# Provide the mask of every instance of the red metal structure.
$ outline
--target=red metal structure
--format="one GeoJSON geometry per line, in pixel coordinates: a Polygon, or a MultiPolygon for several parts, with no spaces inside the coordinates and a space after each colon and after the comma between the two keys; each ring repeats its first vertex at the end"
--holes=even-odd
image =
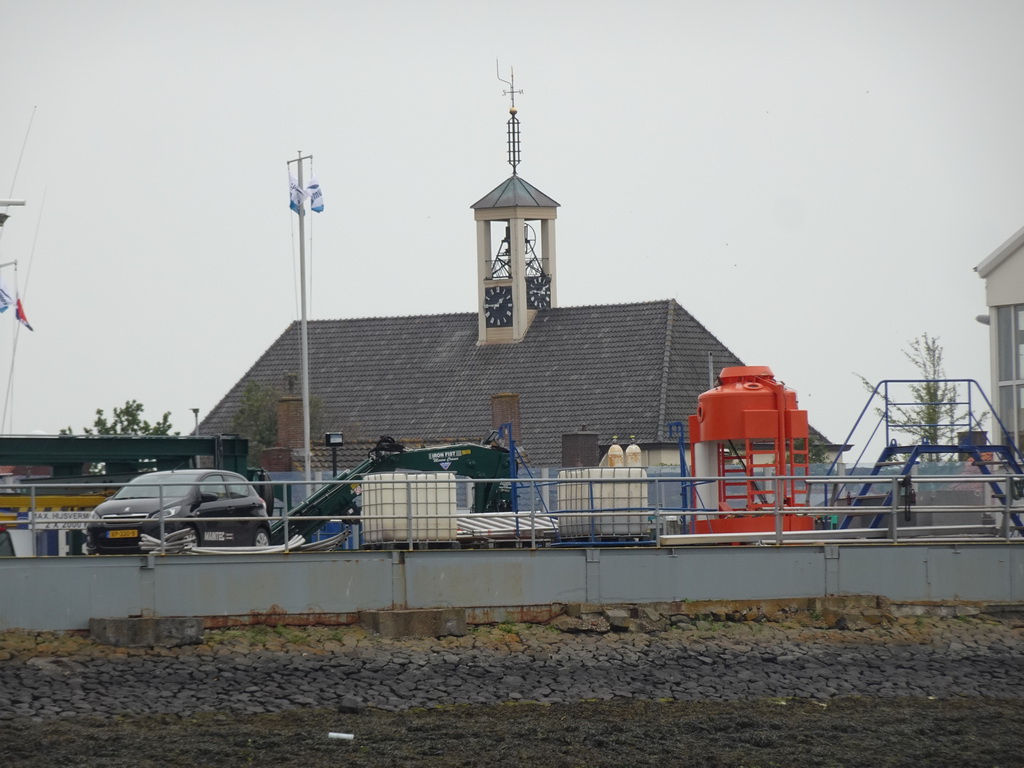
{"type": "MultiPolygon", "coordinates": [[[[695,506],[706,509],[747,514],[714,518],[696,524],[696,532],[717,533],[775,531],[774,515],[753,513],[807,506],[807,486],[801,478],[808,472],[808,421],[806,411],[798,410],[796,393],[775,380],[773,372],[766,366],[727,367],[720,372],[718,386],[699,396],[697,414],[688,417],[693,476],[724,478],[695,488],[699,498],[695,506]]],[[[813,530],[814,518],[783,514],[783,530],[813,530]]]]}

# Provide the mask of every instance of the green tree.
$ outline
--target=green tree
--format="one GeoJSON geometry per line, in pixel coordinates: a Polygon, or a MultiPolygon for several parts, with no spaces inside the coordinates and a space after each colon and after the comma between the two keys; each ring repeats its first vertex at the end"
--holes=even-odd
{"type": "MultiPolygon", "coordinates": [[[[958,433],[967,427],[976,428],[987,418],[987,412],[975,417],[963,407],[958,385],[947,380],[944,364],[944,350],[938,338],[924,333],[911,341],[903,354],[917,371],[921,380],[907,384],[910,400],[906,402],[895,402],[890,391],[885,406],[874,409],[880,418],[888,417],[890,427],[911,437],[918,443],[957,445],[958,433]]],[[[858,374],[862,383],[869,392],[873,392],[876,386],[858,374]]],[[[925,460],[939,460],[939,455],[928,455],[925,460]]],[[[879,396],[886,399],[886,391],[879,390],[879,396]]]]}
{"type": "MultiPolygon", "coordinates": [[[[283,391],[271,386],[255,381],[248,381],[243,391],[239,407],[232,420],[232,430],[248,440],[248,461],[251,466],[258,466],[263,450],[277,445],[277,414],[278,402],[284,395],[283,391]]],[[[310,398],[310,415],[311,431],[314,435],[321,431],[322,417],[321,400],[315,396],[310,398]]]]}
{"type": "Polygon", "coordinates": [[[809,463],[813,463],[825,464],[830,463],[831,459],[828,445],[820,434],[812,431],[809,438],[807,459],[809,463]]]}
{"type": "MultiPolygon", "coordinates": [[[[179,431],[171,433],[170,412],[165,412],[158,422],[152,424],[141,416],[145,406],[135,400],[128,400],[122,408],[114,407],[112,414],[112,420],[108,421],[102,409],[96,409],[96,417],[92,428],[87,427],[83,428],[83,434],[112,435],[179,435],[179,431]]],[[[74,434],[72,428],[61,429],[61,434],[74,434]]]]}
{"type": "Polygon", "coordinates": [[[232,419],[232,430],[248,440],[248,461],[251,466],[259,466],[259,460],[263,450],[276,445],[277,433],[277,404],[282,394],[276,389],[255,381],[249,381],[244,389],[239,408],[232,419]]]}

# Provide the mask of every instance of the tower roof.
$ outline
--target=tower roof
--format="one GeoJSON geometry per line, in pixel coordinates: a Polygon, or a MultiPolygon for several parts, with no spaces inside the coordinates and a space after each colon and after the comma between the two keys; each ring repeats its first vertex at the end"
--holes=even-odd
{"type": "Polygon", "coordinates": [[[511,207],[560,207],[558,203],[519,176],[513,175],[471,206],[472,209],[502,208],[511,207]]]}

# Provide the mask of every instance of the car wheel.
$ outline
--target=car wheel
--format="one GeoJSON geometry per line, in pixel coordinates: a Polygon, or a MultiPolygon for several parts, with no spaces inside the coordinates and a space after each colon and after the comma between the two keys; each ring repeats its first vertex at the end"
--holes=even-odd
{"type": "Polygon", "coordinates": [[[255,532],[253,539],[252,546],[259,547],[267,547],[271,545],[269,529],[262,527],[255,532]]]}
{"type": "Polygon", "coordinates": [[[188,525],[183,530],[187,532],[182,535],[181,542],[183,548],[197,547],[202,546],[202,540],[197,528],[194,526],[188,525]]]}

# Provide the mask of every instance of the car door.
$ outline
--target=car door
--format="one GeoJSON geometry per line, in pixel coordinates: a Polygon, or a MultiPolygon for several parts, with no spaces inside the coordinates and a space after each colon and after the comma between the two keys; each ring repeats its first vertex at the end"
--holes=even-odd
{"type": "Polygon", "coordinates": [[[256,529],[261,523],[255,517],[262,506],[262,501],[255,493],[251,486],[241,477],[233,477],[229,475],[227,479],[227,493],[234,506],[232,513],[237,520],[231,524],[235,535],[235,543],[240,546],[245,546],[250,544],[256,529]]]}
{"type": "Polygon", "coordinates": [[[0,525],[0,557],[11,557],[15,556],[15,553],[13,541],[9,532],[0,525]]]}
{"type": "Polygon", "coordinates": [[[211,473],[203,478],[200,483],[200,495],[207,501],[201,501],[197,513],[200,525],[201,539],[203,545],[213,546],[236,545],[236,526],[229,521],[217,521],[209,518],[231,518],[234,514],[234,503],[227,492],[227,481],[224,475],[217,473],[211,473]]]}

